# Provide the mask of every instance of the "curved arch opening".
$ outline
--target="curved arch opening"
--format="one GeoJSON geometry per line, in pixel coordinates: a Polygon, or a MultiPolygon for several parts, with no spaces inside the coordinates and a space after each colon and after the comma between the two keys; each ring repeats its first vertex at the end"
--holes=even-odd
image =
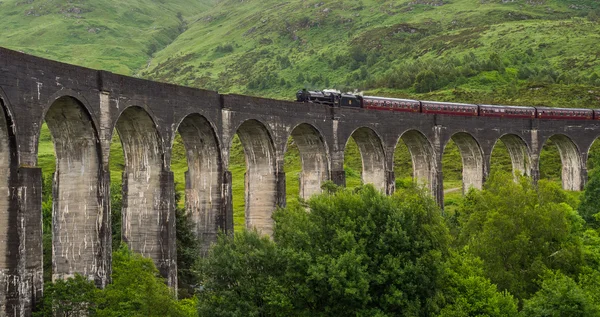
{"type": "MultiPolygon", "coordinates": [[[[476,189],[481,189],[483,184],[483,167],[484,169],[483,155],[480,147],[474,137],[467,133],[460,132],[455,134],[451,137],[451,141],[446,144],[442,161],[445,169],[443,170],[444,176],[444,182],[446,183],[447,179],[454,181],[457,175],[460,174],[460,178],[458,184],[462,183],[462,193],[466,192],[472,187],[476,189]],[[459,154],[461,158],[460,161],[462,164],[462,171],[459,173],[458,161],[457,157],[459,154]]],[[[445,189],[445,193],[455,189],[445,189]]]]}
{"type": "Polygon", "coordinates": [[[600,137],[595,140],[589,148],[587,154],[587,163],[588,175],[592,174],[592,170],[594,170],[600,167],[600,137]]]}
{"type": "Polygon", "coordinates": [[[267,128],[257,120],[248,120],[238,127],[236,132],[237,138],[233,139],[230,148],[230,168],[233,176],[237,181],[238,175],[245,170],[243,192],[244,201],[240,199],[242,191],[241,182],[233,181],[234,229],[243,223],[248,230],[254,228],[264,234],[271,235],[273,231],[272,213],[276,209],[277,197],[276,155],[273,143],[267,128]],[[242,166],[241,157],[245,159],[245,166],[242,166]],[[244,156],[240,155],[243,148],[244,156]],[[240,210],[244,210],[243,217],[240,210]]]}
{"type": "Polygon", "coordinates": [[[385,155],[381,140],[377,134],[371,129],[363,127],[354,131],[348,141],[344,153],[345,166],[347,177],[347,187],[351,188],[352,183],[348,181],[352,174],[352,170],[348,170],[348,167],[356,164],[356,160],[351,138],[355,143],[357,148],[362,162],[361,171],[361,179],[363,184],[373,184],[376,189],[385,190],[386,181],[385,176],[385,155]]]}
{"type": "Polygon", "coordinates": [[[161,183],[163,179],[163,152],[161,142],[153,120],[143,108],[137,107],[129,107],[122,112],[116,124],[116,129],[121,142],[124,163],[123,184],[121,237],[128,245],[130,249],[154,260],[158,268],[165,276],[165,271],[168,266],[168,240],[166,229],[160,224],[164,221],[163,217],[167,217],[169,200],[161,190],[161,183]]]}
{"type": "Polygon", "coordinates": [[[288,202],[296,197],[304,199],[309,199],[312,195],[321,193],[321,184],[328,179],[328,157],[324,141],[320,133],[312,126],[308,124],[301,124],[294,128],[288,140],[286,152],[284,156],[284,170],[286,173],[286,186],[289,198],[288,202]],[[296,188],[299,188],[296,195],[296,188]]]}
{"type": "MultiPolygon", "coordinates": [[[[51,259],[53,280],[71,278],[76,272],[91,279],[98,279],[106,274],[101,255],[101,228],[103,212],[100,202],[101,193],[98,185],[100,180],[101,162],[97,135],[92,119],[83,105],[73,97],[62,97],[55,100],[46,113],[45,121],[53,142],[55,155],[55,165],[52,194],[52,222],[45,221],[44,232],[52,231],[52,252],[51,259]]],[[[39,151],[39,155],[49,155],[52,151],[46,148],[39,151]]],[[[44,131],[41,131],[40,141],[44,141],[44,131]]],[[[44,174],[53,172],[45,169],[44,174]]]]}
{"type": "Polygon", "coordinates": [[[544,144],[540,156],[539,162],[540,178],[561,181],[564,190],[578,191],[582,189],[583,185],[581,174],[581,170],[582,166],[579,151],[577,147],[570,138],[564,135],[559,134],[551,136],[544,144]]]}
{"type": "Polygon", "coordinates": [[[527,176],[527,177],[531,176],[531,161],[527,145],[518,135],[507,134],[498,139],[492,151],[490,161],[490,172],[503,171],[507,171],[511,170],[516,180],[519,175],[527,176]]]}
{"type": "Polygon", "coordinates": [[[219,147],[216,135],[209,121],[201,115],[193,114],[186,117],[180,124],[173,148],[172,164],[176,164],[182,153],[186,159],[185,163],[179,162],[178,168],[173,170],[184,170],[187,164],[187,170],[182,180],[176,174],[177,192],[183,189],[185,194],[185,211],[189,218],[194,224],[194,232],[196,236],[202,243],[203,252],[206,252],[212,243],[216,242],[218,233],[222,228],[225,221],[222,209],[221,187],[222,183],[222,166],[219,147]]]}
{"type": "Polygon", "coordinates": [[[402,179],[410,178],[419,185],[424,186],[431,186],[435,177],[434,152],[427,138],[420,132],[416,130],[409,130],[401,135],[397,143],[394,153],[394,173],[396,177],[396,189],[403,183],[402,179]]]}

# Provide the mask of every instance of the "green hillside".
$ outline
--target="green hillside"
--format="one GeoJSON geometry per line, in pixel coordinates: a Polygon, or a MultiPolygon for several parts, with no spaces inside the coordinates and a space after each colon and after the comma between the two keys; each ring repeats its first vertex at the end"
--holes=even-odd
{"type": "Polygon", "coordinates": [[[166,47],[187,29],[186,19],[191,16],[203,12],[212,5],[213,0],[188,0],[156,1],[141,0],[121,1],[79,0],[60,1],[48,0],[2,0],[0,4],[0,46],[21,51],[30,54],[88,67],[107,70],[123,74],[132,75],[148,63],[153,53],[166,47]]]}
{"type": "Polygon", "coordinates": [[[141,72],[143,77],[222,91],[292,99],[294,91],[301,87],[318,88],[329,87],[366,90],[370,93],[449,100],[556,106],[600,106],[600,92],[592,88],[600,84],[600,67],[597,44],[600,39],[600,11],[598,1],[525,1],[467,0],[397,1],[365,0],[343,1],[221,1],[214,8],[189,19],[189,29],[163,50],[156,53],[148,68],[141,72]]]}

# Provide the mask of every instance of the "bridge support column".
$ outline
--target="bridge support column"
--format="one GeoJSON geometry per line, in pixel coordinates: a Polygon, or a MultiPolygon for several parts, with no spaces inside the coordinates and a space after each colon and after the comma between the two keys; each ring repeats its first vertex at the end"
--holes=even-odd
{"type": "Polygon", "coordinates": [[[533,184],[537,185],[538,182],[540,178],[540,173],[539,169],[531,169],[530,174],[531,172],[531,177],[533,184]]]}
{"type": "Polygon", "coordinates": [[[332,170],[331,173],[331,181],[335,184],[339,186],[346,187],[346,180],[345,171],[343,170],[336,170],[338,171],[332,170]]]}
{"type": "Polygon", "coordinates": [[[435,171],[435,175],[432,178],[433,181],[431,185],[431,193],[433,197],[442,210],[444,209],[444,175],[441,170],[436,172],[435,171]]]}
{"type": "Polygon", "coordinates": [[[285,172],[281,171],[277,171],[276,197],[276,201],[277,207],[285,208],[286,204],[286,176],[285,172]]]}
{"type": "Polygon", "coordinates": [[[395,174],[393,170],[391,171],[386,171],[385,178],[386,178],[385,181],[386,182],[385,191],[387,195],[393,195],[395,191],[395,174]]]}
{"type": "Polygon", "coordinates": [[[232,194],[232,174],[229,170],[223,172],[222,194],[222,198],[223,202],[222,207],[222,213],[224,220],[224,225],[223,232],[229,235],[233,235],[234,231],[233,211],[232,194]]]}
{"type": "Polygon", "coordinates": [[[162,250],[162,258],[158,260],[157,266],[162,276],[167,278],[167,284],[174,289],[177,289],[177,268],[176,261],[177,257],[176,248],[176,228],[174,186],[174,176],[173,172],[167,171],[163,171],[160,175],[160,193],[158,210],[159,214],[160,230],[159,244],[162,250]]]}
{"type": "Polygon", "coordinates": [[[581,169],[581,173],[580,178],[581,176],[580,188],[577,190],[581,191],[585,189],[585,185],[587,184],[588,176],[588,172],[587,168],[586,163],[584,163],[581,169]]]}
{"type": "Polygon", "coordinates": [[[110,191],[110,171],[101,171],[99,174],[99,181],[100,181],[98,193],[99,207],[102,213],[102,221],[99,228],[100,251],[97,258],[99,263],[96,271],[95,282],[98,287],[103,288],[111,281],[112,265],[112,229],[110,191]]]}
{"type": "Polygon", "coordinates": [[[0,291],[6,291],[6,302],[5,311],[0,311],[0,316],[4,313],[8,316],[30,316],[37,303],[41,300],[43,288],[42,239],[42,172],[40,168],[34,168],[20,167],[16,173],[16,180],[10,188],[11,195],[10,199],[12,208],[9,218],[10,224],[10,230],[15,230],[14,240],[9,238],[9,248],[6,257],[12,267],[4,277],[0,284],[5,282],[4,289],[0,291]]]}

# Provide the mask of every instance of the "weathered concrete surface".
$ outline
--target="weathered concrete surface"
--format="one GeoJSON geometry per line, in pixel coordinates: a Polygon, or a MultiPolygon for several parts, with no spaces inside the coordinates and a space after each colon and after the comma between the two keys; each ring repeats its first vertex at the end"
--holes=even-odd
{"type": "Polygon", "coordinates": [[[245,175],[245,185],[246,227],[249,229],[255,229],[264,234],[271,235],[273,230],[273,224],[271,216],[277,204],[277,188],[276,157],[271,137],[265,127],[258,121],[252,120],[243,123],[238,129],[238,135],[243,146],[246,159],[247,171],[245,175]]]}
{"type": "Polygon", "coordinates": [[[291,134],[294,142],[298,146],[302,166],[302,170],[299,181],[300,191],[300,197],[307,199],[313,195],[321,193],[321,184],[329,178],[328,165],[328,158],[326,146],[320,133],[313,127],[307,124],[302,124],[294,128],[291,134]]]}
{"type": "Polygon", "coordinates": [[[55,242],[54,277],[61,278],[77,273],[85,274],[101,287],[109,281],[111,246],[109,180],[110,144],[115,127],[121,138],[126,160],[123,188],[123,237],[132,249],[152,258],[170,285],[176,286],[175,211],[173,175],[170,170],[172,141],[177,130],[183,137],[187,155],[186,207],[196,223],[195,231],[204,241],[203,250],[210,248],[219,229],[231,234],[233,227],[231,174],[228,170],[230,145],[235,133],[240,136],[246,156],[246,225],[269,235],[273,230],[272,211],[285,203],[285,175],[283,165],[287,141],[291,136],[299,147],[303,169],[299,186],[303,198],[319,192],[322,182],[328,179],[342,185],[346,182],[343,167],[345,145],[352,136],[358,144],[363,161],[363,180],[388,193],[393,192],[395,183],[393,151],[401,138],[411,153],[415,180],[428,187],[439,203],[443,205],[443,180],[441,158],[445,145],[453,138],[462,154],[464,187],[480,188],[487,177],[493,147],[500,139],[507,145],[513,164],[513,170],[539,178],[539,152],[549,138],[558,144],[563,164],[563,188],[579,191],[586,183],[587,150],[600,134],[600,121],[539,120],[448,116],[341,108],[235,95],[220,95],[214,92],[137,79],[46,60],[0,48],[0,93],[5,121],[0,117],[0,169],[5,171],[0,180],[0,190],[7,193],[0,201],[0,315],[29,315],[42,290],[41,170],[37,167],[37,149],[41,124],[46,119],[54,136],[58,165],[54,196],[55,208],[54,238],[55,242]]]}
{"type": "Polygon", "coordinates": [[[567,190],[575,190],[575,191],[583,189],[583,181],[581,177],[582,170],[585,169],[580,157],[579,151],[571,139],[563,135],[555,135],[549,138],[555,143],[561,157],[562,167],[562,180],[563,188],[567,190]]]}
{"type": "Polygon", "coordinates": [[[411,156],[411,159],[413,167],[413,177],[417,184],[427,186],[433,191],[432,184],[435,184],[436,169],[435,162],[435,157],[433,149],[430,143],[422,133],[416,130],[410,130],[402,134],[401,139],[407,147],[411,156]]]}
{"type": "Polygon", "coordinates": [[[186,185],[185,200],[186,212],[194,223],[194,231],[202,242],[203,252],[207,252],[210,245],[216,241],[219,230],[225,231],[225,216],[223,209],[223,202],[221,190],[222,184],[222,165],[219,147],[215,133],[209,122],[203,117],[199,115],[191,115],[183,120],[178,129],[183,141],[187,154],[188,170],[186,174],[186,185]]]}
{"type": "Polygon", "coordinates": [[[510,134],[508,134],[501,137],[500,140],[506,147],[511,159],[512,165],[512,171],[515,176],[521,175],[530,176],[531,174],[531,161],[528,148],[524,141],[520,137],[510,134]]]}
{"type": "Polygon", "coordinates": [[[20,311],[19,304],[20,300],[19,287],[20,282],[17,268],[19,264],[19,253],[14,251],[19,249],[19,235],[17,214],[16,210],[18,207],[11,198],[14,192],[15,180],[15,165],[16,163],[14,155],[16,151],[14,141],[9,135],[10,127],[2,99],[0,97],[0,168],[1,172],[0,183],[0,316],[9,316],[20,311]]]}
{"type": "Polygon", "coordinates": [[[78,102],[72,98],[64,97],[56,100],[50,108],[46,115],[46,120],[54,141],[57,162],[54,177],[53,224],[53,280],[73,277],[77,272],[93,280],[98,280],[97,275],[106,276],[103,260],[98,257],[101,246],[99,231],[102,220],[102,210],[99,206],[98,193],[100,181],[99,174],[100,169],[97,137],[92,123],[89,116],[78,102]]]}
{"type": "Polygon", "coordinates": [[[467,191],[472,187],[476,189],[482,189],[484,175],[483,162],[483,154],[479,145],[473,137],[466,133],[460,132],[452,136],[452,139],[457,146],[461,155],[463,166],[463,192],[467,191]]]}
{"type": "Polygon", "coordinates": [[[146,111],[139,107],[129,107],[121,115],[116,125],[123,147],[125,158],[125,167],[123,183],[123,204],[122,237],[131,249],[153,259],[163,275],[168,278],[169,285],[176,286],[176,273],[172,272],[175,261],[173,256],[176,251],[170,247],[174,242],[174,208],[173,198],[174,188],[172,173],[164,171],[163,166],[162,144],[154,123],[146,111]]]}
{"type": "Polygon", "coordinates": [[[15,188],[11,188],[11,198],[16,199],[17,227],[19,243],[18,249],[11,249],[13,255],[17,253],[15,257],[19,260],[14,274],[9,280],[7,297],[13,299],[7,301],[6,311],[8,316],[30,316],[32,310],[42,297],[43,286],[42,255],[42,219],[41,215],[42,197],[42,171],[38,168],[19,167],[17,171],[15,188]]]}
{"type": "Polygon", "coordinates": [[[358,147],[362,158],[362,179],[364,184],[373,184],[378,189],[383,191],[386,187],[385,164],[385,156],[381,140],[377,134],[372,129],[366,128],[358,128],[352,135],[352,136],[358,147]]]}

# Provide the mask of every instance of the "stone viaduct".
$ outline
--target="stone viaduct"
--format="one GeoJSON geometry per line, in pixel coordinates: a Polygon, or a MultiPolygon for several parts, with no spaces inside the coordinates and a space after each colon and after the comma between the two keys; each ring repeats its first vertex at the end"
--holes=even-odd
{"type": "Polygon", "coordinates": [[[125,156],[125,169],[123,176],[122,237],[133,250],[152,258],[171,286],[176,286],[175,211],[173,174],[170,170],[171,150],[176,131],[180,133],[187,152],[186,207],[196,224],[196,232],[208,247],[219,231],[231,232],[233,228],[231,174],[229,170],[229,148],[235,133],[240,137],[246,157],[246,225],[268,234],[272,231],[271,212],[285,203],[285,177],[283,159],[288,138],[292,137],[299,149],[301,158],[300,195],[305,198],[320,191],[320,184],[328,179],[343,185],[346,181],[343,167],[345,143],[353,136],[360,149],[363,164],[362,179],[388,193],[394,192],[393,152],[400,139],[405,142],[411,154],[414,178],[427,185],[440,204],[443,200],[441,157],[445,146],[452,138],[462,154],[464,187],[481,188],[489,169],[492,149],[499,139],[508,147],[514,170],[538,179],[539,152],[549,138],[557,144],[561,157],[563,186],[570,190],[580,190],[587,179],[587,151],[600,133],[600,121],[579,121],[489,118],[429,115],[417,113],[395,113],[289,102],[236,95],[221,95],[215,92],[143,80],[51,61],[0,48],[0,244],[0,316],[28,316],[42,293],[42,170],[37,165],[41,123],[46,122],[53,137],[56,155],[56,169],[53,182],[53,226],[52,276],[56,279],[80,273],[94,280],[100,288],[109,282],[111,269],[111,240],[109,148],[113,133],[119,133],[125,156]]]}

